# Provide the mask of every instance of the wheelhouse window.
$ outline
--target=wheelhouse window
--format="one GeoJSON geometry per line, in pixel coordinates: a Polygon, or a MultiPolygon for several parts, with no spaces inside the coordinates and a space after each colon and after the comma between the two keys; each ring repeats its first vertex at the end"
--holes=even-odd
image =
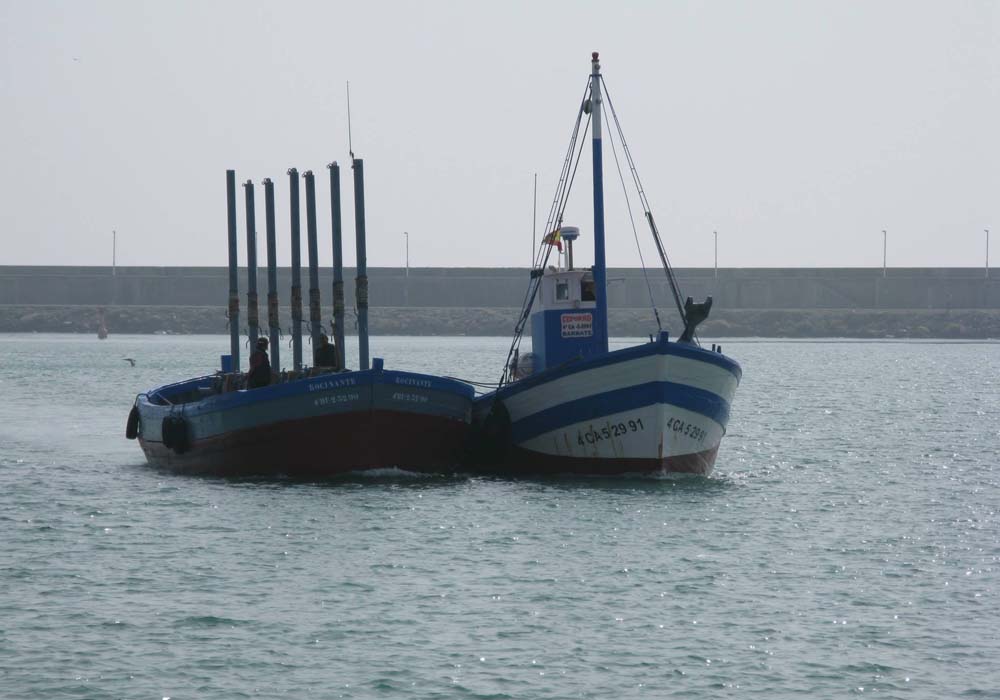
{"type": "Polygon", "coordinates": [[[569,301],[569,281],[557,281],[556,288],[555,297],[557,301],[569,301]]]}

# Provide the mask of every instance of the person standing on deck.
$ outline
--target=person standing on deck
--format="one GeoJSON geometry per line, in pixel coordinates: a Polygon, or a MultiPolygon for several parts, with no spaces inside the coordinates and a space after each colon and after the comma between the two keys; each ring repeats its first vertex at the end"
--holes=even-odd
{"type": "Polygon", "coordinates": [[[325,334],[320,334],[316,348],[314,350],[314,366],[319,367],[332,368],[339,371],[339,355],[334,345],[329,343],[329,337],[325,334]]]}
{"type": "Polygon", "coordinates": [[[268,339],[264,337],[260,337],[257,341],[255,350],[252,354],[249,361],[250,367],[247,377],[247,388],[251,389],[265,387],[271,383],[271,369],[269,359],[267,352],[268,346],[268,339]]]}

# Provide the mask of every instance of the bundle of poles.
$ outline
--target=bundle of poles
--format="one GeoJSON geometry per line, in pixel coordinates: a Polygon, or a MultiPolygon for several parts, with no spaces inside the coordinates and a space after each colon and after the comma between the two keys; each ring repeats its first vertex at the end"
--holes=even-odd
{"type": "MultiPolygon", "coordinates": [[[[356,277],[356,302],[360,369],[369,370],[368,328],[368,281],[367,276],[363,160],[353,159],[355,227],[357,252],[356,277]]],[[[333,267],[333,334],[341,368],[345,367],[344,323],[345,319],[340,182],[340,166],[334,162],[329,164],[333,267]]],[[[302,370],[302,330],[303,320],[301,271],[299,171],[291,167],[287,172],[289,181],[291,252],[291,301],[293,366],[296,373],[302,370]]],[[[229,282],[228,311],[233,372],[240,372],[240,314],[237,251],[238,242],[235,170],[226,170],[228,222],[229,282]]],[[[280,332],[278,309],[274,183],[266,177],[262,182],[264,189],[268,282],[267,305],[267,322],[270,341],[272,367],[280,369],[280,332]]],[[[313,347],[317,347],[322,328],[319,282],[315,179],[312,170],[300,174],[305,181],[306,201],[306,227],[309,273],[309,329],[313,347]]],[[[244,183],[246,210],[247,275],[247,317],[250,346],[254,347],[262,332],[258,313],[257,266],[254,183],[249,179],[244,183]]]]}

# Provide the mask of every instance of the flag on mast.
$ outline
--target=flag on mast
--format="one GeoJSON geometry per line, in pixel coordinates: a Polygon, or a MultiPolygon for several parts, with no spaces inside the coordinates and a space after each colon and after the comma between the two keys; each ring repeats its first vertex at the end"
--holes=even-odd
{"type": "Polygon", "coordinates": [[[555,245],[560,253],[562,252],[562,242],[561,231],[558,229],[551,232],[544,237],[543,242],[549,245],[555,245]]]}

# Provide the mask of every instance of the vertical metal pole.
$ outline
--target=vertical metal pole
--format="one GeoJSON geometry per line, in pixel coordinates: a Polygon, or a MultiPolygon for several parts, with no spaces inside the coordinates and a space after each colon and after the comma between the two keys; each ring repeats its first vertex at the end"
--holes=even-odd
{"type": "Polygon", "coordinates": [[[319,336],[321,332],[321,317],[318,263],[318,254],[315,182],[313,171],[309,170],[303,174],[305,181],[306,197],[307,238],[309,273],[309,298],[310,332],[312,347],[314,351],[319,345],[319,336]]]}
{"type": "Polygon", "coordinates": [[[886,262],[887,258],[886,254],[887,250],[887,230],[882,230],[883,236],[883,277],[886,278],[886,262]]]}
{"type": "Polygon", "coordinates": [[[534,267],[534,262],[537,249],[536,244],[537,214],[537,171],[534,175],[533,204],[532,247],[531,254],[531,266],[534,267]]]}
{"type": "Polygon", "coordinates": [[[340,180],[340,168],[336,161],[328,165],[330,173],[331,212],[333,257],[333,286],[334,330],[335,342],[340,361],[339,365],[342,369],[346,367],[345,362],[344,329],[345,316],[343,270],[342,231],[340,180]]]}
{"type": "Polygon", "coordinates": [[[356,304],[358,316],[359,348],[359,366],[361,370],[369,370],[368,315],[368,285],[366,255],[363,159],[354,159],[352,165],[354,173],[355,217],[357,256],[356,291],[356,304]]]}
{"type": "Polygon", "coordinates": [[[239,314],[237,244],[236,195],[235,170],[226,170],[228,228],[229,288],[228,311],[230,330],[232,369],[235,373],[240,371],[239,353],[240,349],[239,326],[239,314]]]}
{"type": "Polygon", "coordinates": [[[292,256],[291,265],[292,284],[291,291],[292,337],[294,371],[299,372],[302,367],[302,339],[301,335],[302,313],[301,274],[300,229],[300,212],[298,170],[291,167],[288,171],[290,190],[290,211],[291,245],[292,256]]]}
{"type": "Polygon", "coordinates": [[[986,254],[985,271],[985,275],[986,279],[989,279],[989,238],[990,230],[988,229],[984,229],[986,236],[986,254]]]}
{"type": "Polygon", "coordinates": [[[274,192],[273,182],[267,177],[263,182],[265,193],[265,214],[268,280],[268,321],[271,353],[270,360],[273,371],[280,372],[281,368],[280,357],[280,335],[279,306],[277,288],[276,233],[274,192]]]}
{"type": "Polygon", "coordinates": [[[718,236],[717,231],[713,231],[714,239],[714,274],[716,281],[718,278],[718,236]]]}
{"type": "Polygon", "coordinates": [[[117,291],[116,264],[116,230],[113,230],[113,262],[112,266],[111,299],[112,306],[116,303],[117,291]]]}
{"type": "Polygon", "coordinates": [[[404,293],[404,306],[409,306],[409,284],[408,280],[409,276],[409,243],[408,232],[404,232],[405,242],[405,270],[404,293]]]}
{"type": "Polygon", "coordinates": [[[597,319],[594,324],[598,351],[607,353],[608,349],[607,290],[603,190],[602,133],[602,105],[600,68],[598,52],[592,52],[591,92],[591,111],[593,146],[593,186],[595,249],[594,277],[597,319]]]}
{"type": "Polygon", "coordinates": [[[245,192],[246,222],[247,256],[248,298],[247,316],[248,322],[248,330],[251,348],[255,347],[259,332],[258,300],[257,283],[257,246],[256,239],[254,190],[252,181],[248,180],[244,184],[245,192]]]}

